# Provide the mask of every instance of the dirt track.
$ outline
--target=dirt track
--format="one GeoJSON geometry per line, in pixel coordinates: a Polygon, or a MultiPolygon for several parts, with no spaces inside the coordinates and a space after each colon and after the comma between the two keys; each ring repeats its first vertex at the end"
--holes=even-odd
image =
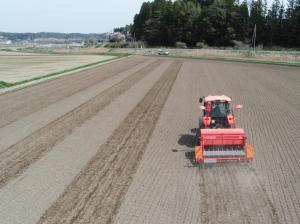
{"type": "Polygon", "coordinates": [[[223,223],[300,223],[300,127],[300,72],[299,68],[252,64],[189,60],[165,59],[152,57],[135,57],[48,81],[29,87],[0,95],[0,219],[4,223],[223,223]],[[191,150],[195,143],[195,130],[199,113],[197,103],[198,97],[208,94],[225,94],[233,97],[235,102],[245,105],[238,116],[239,125],[245,128],[250,142],[255,146],[255,159],[252,165],[226,165],[210,166],[200,169],[192,164],[191,150]]]}

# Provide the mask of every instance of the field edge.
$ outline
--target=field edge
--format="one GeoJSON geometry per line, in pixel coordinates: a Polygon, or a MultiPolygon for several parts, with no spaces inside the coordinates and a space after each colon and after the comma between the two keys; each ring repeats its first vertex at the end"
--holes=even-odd
{"type": "MultiPolygon", "coordinates": [[[[199,56],[182,56],[170,55],[168,56],[156,56],[159,57],[180,58],[181,59],[189,59],[208,60],[220,61],[233,62],[254,63],[261,64],[267,64],[278,65],[287,66],[300,67],[300,62],[294,61],[280,61],[268,60],[249,58],[244,58],[226,57],[217,57],[211,56],[213,57],[199,56]]],[[[152,55],[145,55],[148,56],[154,56],[152,55]]]]}
{"type": "MultiPolygon", "coordinates": [[[[116,57],[96,62],[86,64],[67,69],[65,69],[61,71],[55,72],[40,76],[35,77],[30,79],[26,79],[21,81],[11,83],[9,82],[5,82],[0,80],[0,90],[3,89],[18,86],[23,84],[27,84],[33,82],[33,81],[37,81],[45,79],[50,78],[61,75],[65,75],[71,73],[79,71],[82,71],[86,69],[92,68],[92,67],[104,64],[113,62],[127,58],[128,58],[132,55],[127,54],[123,54],[125,55],[112,55],[116,57]]],[[[0,93],[1,95],[1,91],[0,93]]]]}

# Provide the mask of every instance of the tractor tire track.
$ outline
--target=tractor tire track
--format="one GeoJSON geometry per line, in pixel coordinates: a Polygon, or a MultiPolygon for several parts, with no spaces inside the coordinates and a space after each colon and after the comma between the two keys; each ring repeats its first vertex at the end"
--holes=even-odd
{"type": "Polygon", "coordinates": [[[142,59],[129,59],[117,62],[112,65],[109,64],[65,76],[63,76],[43,82],[38,85],[34,85],[29,88],[22,89],[22,91],[17,91],[6,93],[0,95],[0,128],[1,128],[15,121],[20,118],[30,114],[58,101],[84,90],[105,80],[119,74],[124,71],[136,66],[140,63],[142,63],[147,59],[142,59]],[[10,101],[13,100],[13,105],[10,101]]]}
{"type": "Polygon", "coordinates": [[[182,64],[182,61],[175,61],[165,72],[143,99],[127,117],[115,131],[105,144],[100,147],[97,154],[93,158],[69,186],[61,196],[46,212],[41,218],[39,223],[111,223],[113,220],[122,201],[122,199],[130,184],[132,177],[143,154],[150,137],[156,125],[162,109],[176,79],[182,64]]]}
{"type": "MultiPolygon", "coordinates": [[[[273,203],[276,209],[282,223],[298,223],[300,218],[299,213],[300,204],[299,199],[299,155],[298,145],[299,141],[297,134],[300,128],[296,126],[299,122],[299,111],[296,106],[294,98],[299,97],[294,93],[295,87],[300,80],[294,79],[298,76],[295,69],[295,73],[287,73],[288,70],[278,67],[279,70],[285,71],[284,75],[278,72],[274,72],[267,75],[260,71],[254,72],[250,69],[244,67],[241,74],[241,86],[246,78],[248,79],[244,89],[245,93],[242,99],[243,102],[248,102],[247,105],[256,105],[249,114],[242,113],[241,116],[252,117],[251,124],[243,125],[246,128],[250,126],[253,133],[259,133],[259,135],[253,135],[252,142],[257,142],[255,162],[258,179],[264,184],[265,192],[273,203]],[[256,88],[254,94],[252,88],[256,88]],[[288,99],[294,102],[292,105],[288,99]]],[[[240,119],[244,124],[251,119],[240,119]]]]}
{"type": "Polygon", "coordinates": [[[246,165],[227,164],[213,167],[207,167],[200,171],[201,173],[201,184],[199,184],[201,196],[200,204],[201,212],[201,223],[210,223],[212,217],[214,217],[214,223],[275,223],[279,224],[280,220],[274,205],[269,198],[254,171],[246,165]]]}
{"type": "Polygon", "coordinates": [[[63,116],[50,123],[46,126],[38,130],[29,136],[10,147],[0,153],[0,187],[3,187],[10,180],[18,176],[22,173],[33,163],[39,159],[53,148],[57,143],[61,141],[67,136],[71,134],[74,129],[82,125],[86,120],[91,118],[108,105],[117,97],[142,79],[162,63],[162,61],[156,60],[120,82],[105,90],[78,107],[69,112],[63,116]]]}

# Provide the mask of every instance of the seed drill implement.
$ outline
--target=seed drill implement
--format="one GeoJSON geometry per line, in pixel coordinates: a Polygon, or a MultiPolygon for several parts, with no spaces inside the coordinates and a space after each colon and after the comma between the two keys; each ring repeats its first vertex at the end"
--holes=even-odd
{"type": "Polygon", "coordinates": [[[241,109],[243,105],[237,105],[234,107],[230,107],[231,98],[224,95],[220,96],[210,96],[200,98],[199,102],[201,103],[200,109],[203,110],[203,116],[199,120],[199,126],[198,143],[195,149],[195,158],[196,162],[201,164],[206,163],[231,162],[248,162],[253,160],[253,146],[247,143],[247,138],[245,132],[242,128],[236,128],[236,116],[237,110],[241,109]]]}

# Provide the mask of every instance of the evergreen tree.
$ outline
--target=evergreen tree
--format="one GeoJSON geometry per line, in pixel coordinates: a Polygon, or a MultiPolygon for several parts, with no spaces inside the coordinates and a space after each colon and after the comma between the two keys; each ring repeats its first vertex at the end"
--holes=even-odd
{"type": "Polygon", "coordinates": [[[240,39],[244,41],[249,37],[249,12],[247,0],[244,0],[239,7],[239,21],[237,23],[239,26],[240,34],[241,38],[240,39]]]}
{"type": "Polygon", "coordinates": [[[135,15],[134,19],[134,23],[132,29],[133,35],[139,40],[144,40],[144,32],[146,21],[152,17],[152,10],[151,3],[147,2],[146,2],[142,4],[139,14],[135,15]]]}
{"type": "Polygon", "coordinates": [[[139,13],[135,15],[132,27],[125,27],[124,30],[130,29],[133,35],[138,40],[146,41],[150,45],[158,45],[175,46],[176,42],[183,42],[191,47],[195,46],[197,42],[204,42],[212,46],[228,46],[233,45],[234,40],[237,40],[246,42],[252,38],[254,25],[257,27],[256,43],[269,46],[278,45],[290,47],[300,47],[300,0],[288,0],[288,5],[286,9],[280,0],[274,0],[269,9],[267,6],[267,0],[252,0],[249,6],[246,0],[177,0],[173,1],[169,0],[155,0],[152,2],[144,2],[139,13]]]}
{"type": "Polygon", "coordinates": [[[264,4],[262,0],[252,0],[250,7],[250,16],[249,20],[250,28],[250,35],[249,37],[250,39],[254,31],[254,27],[256,24],[256,42],[259,43],[264,43],[264,41],[266,38],[265,36],[267,35],[265,31],[266,31],[265,20],[265,9],[264,4]]]}
{"type": "Polygon", "coordinates": [[[280,30],[279,16],[280,10],[280,4],[279,0],[274,0],[273,5],[272,3],[271,7],[268,12],[267,19],[267,30],[268,30],[267,34],[267,38],[268,38],[265,42],[269,43],[271,46],[275,43],[277,43],[281,40],[278,40],[278,34],[280,30]]]}
{"type": "Polygon", "coordinates": [[[287,34],[286,39],[288,45],[291,46],[295,46],[300,47],[300,0],[289,0],[288,3],[288,7],[286,13],[287,20],[286,23],[286,30],[287,34]]]}

